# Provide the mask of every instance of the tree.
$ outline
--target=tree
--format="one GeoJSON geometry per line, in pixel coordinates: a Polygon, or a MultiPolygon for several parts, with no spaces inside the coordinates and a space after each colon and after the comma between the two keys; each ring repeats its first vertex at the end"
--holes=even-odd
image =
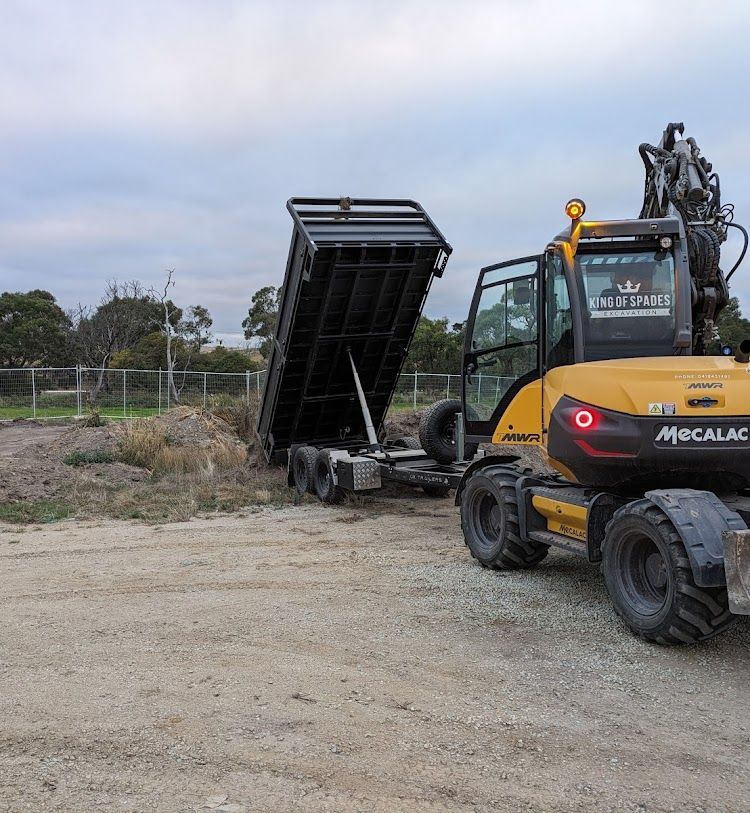
{"type": "Polygon", "coordinates": [[[405,370],[410,371],[414,370],[427,373],[453,373],[460,371],[463,343],[463,324],[457,323],[450,326],[447,318],[431,319],[425,316],[421,316],[414,334],[405,366],[405,370]]]}
{"type": "Polygon", "coordinates": [[[51,293],[41,290],[33,290],[26,293],[16,292],[4,292],[0,297],[0,367],[21,367],[31,365],[50,365],[63,362],[69,349],[71,320],[59,306],[51,293]]]}
{"type": "Polygon", "coordinates": [[[719,354],[722,345],[729,345],[736,352],[741,341],[750,338],[750,321],[742,316],[738,297],[732,297],[727,305],[721,312],[717,321],[717,329],[719,338],[708,344],[707,349],[708,354],[719,354]]]}
{"type": "MultiPolygon", "coordinates": [[[[174,376],[174,371],[180,346],[178,327],[180,323],[182,312],[172,301],[168,296],[170,289],[175,286],[174,269],[168,269],[166,279],[162,289],[149,289],[149,293],[159,304],[161,311],[161,317],[158,323],[165,340],[165,357],[167,369],[167,381],[171,396],[175,403],[179,403],[181,387],[177,389],[174,376]]],[[[186,378],[183,374],[182,387],[186,378]]],[[[188,368],[186,363],[183,371],[188,368]]]]}
{"type": "Polygon", "coordinates": [[[89,396],[91,401],[95,401],[106,381],[105,372],[110,365],[113,356],[135,346],[139,340],[153,331],[160,318],[160,307],[138,281],[119,282],[115,280],[108,282],[100,304],[94,309],[79,305],[76,317],[75,344],[78,360],[89,366],[100,370],[97,381],[89,396]]]}
{"type": "Polygon", "coordinates": [[[195,348],[196,352],[200,353],[202,347],[206,345],[210,342],[212,335],[209,330],[213,324],[213,320],[208,310],[204,307],[200,305],[194,305],[187,308],[187,318],[183,320],[179,325],[180,334],[185,340],[189,344],[195,348]]]}
{"type": "Polygon", "coordinates": [[[245,338],[249,340],[256,338],[261,339],[259,349],[266,361],[270,356],[282,290],[271,286],[265,286],[257,291],[252,297],[248,315],[242,322],[245,338]]]}

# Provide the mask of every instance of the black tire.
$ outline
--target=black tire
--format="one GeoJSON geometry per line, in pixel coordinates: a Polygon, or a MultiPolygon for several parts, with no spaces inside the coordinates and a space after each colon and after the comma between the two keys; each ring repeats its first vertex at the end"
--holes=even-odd
{"type": "MultiPolygon", "coordinates": [[[[443,464],[454,462],[456,456],[455,437],[455,414],[463,411],[460,400],[444,399],[430,406],[425,412],[420,420],[419,435],[422,448],[427,452],[428,456],[443,464]]],[[[465,443],[464,458],[471,459],[475,454],[478,447],[477,443],[465,443]]]]}
{"type": "Polygon", "coordinates": [[[303,495],[306,493],[314,494],[314,470],[318,454],[318,450],[309,446],[303,446],[298,448],[295,452],[292,463],[292,472],[294,484],[298,494],[303,495]]]}
{"type": "Polygon", "coordinates": [[[417,450],[421,450],[422,447],[420,443],[416,438],[410,437],[402,437],[394,440],[391,445],[398,448],[417,450]]]}
{"type": "Polygon", "coordinates": [[[620,508],[607,526],[602,552],[602,571],[607,589],[616,611],[633,633],[646,640],[665,645],[692,644],[712,637],[726,630],[737,619],[729,611],[727,590],[723,587],[709,588],[696,586],[684,544],[669,517],[648,499],[641,499],[620,508]]]}
{"type": "Polygon", "coordinates": [[[345,497],[345,491],[338,487],[335,482],[332,463],[328,451],[322,450],[317,455],[315,463],[313,478],[315,495],[323,502],[329,504],[336,504],[342,502],[345,497]]]}
{"type": "Polygon", "coordinates": [[[472,556],[484,567],[499,570],[528,569],[533,568],[547,556],[550,547],[542,543],[520,539],[517,497],[515,488],[516,478],[506,470],[500,471],[491,467],[480,469],[470,476],[461,495],[460,505],[461,523],[465,541],[472,556]]]}
{"type": "Polygon", "coordinates": [[[423,485],[422,488],[426,495],[433,498],[445,498],[450,492],[450,486],[434,485],[423,485]]]}

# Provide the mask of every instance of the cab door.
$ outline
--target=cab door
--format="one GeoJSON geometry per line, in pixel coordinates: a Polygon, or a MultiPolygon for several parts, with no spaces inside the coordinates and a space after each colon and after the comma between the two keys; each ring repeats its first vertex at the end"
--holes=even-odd
{"type": "Polygon", "coordinates": [[[540,377],[540,285],[542,255],[513,260],[484,268],[480,273],[474,294],[465,333],[462,383],[462,400],[467,439],[484,440],[491,438],[502,414],[518,392],[529,383],[540,377]]]}

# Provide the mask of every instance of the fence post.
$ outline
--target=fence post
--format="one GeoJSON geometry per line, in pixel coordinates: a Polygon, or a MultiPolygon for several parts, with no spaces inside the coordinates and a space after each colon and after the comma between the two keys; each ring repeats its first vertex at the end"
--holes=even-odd
{"type": "Polygon", "coordinates": [[[81,394],[82,385],[81,372],[81,368],[80,364],[76,364],[76,382],[77,404],[77,417],[80,418],[82,413],[81,394]]]}
{"type": "Polygon", "coordinates": [[[450,395],[450,379],[451,375],[447,374],[446,398],[447,399],[449,399],[450,395]]]}
{"type": "Polygon", "coordinates": [[[162,370],[163,369],[159,368],[158,375],[158,415],[161,415],[162,386],[162,370]]]}
{"type": "Polygon", "coordinates": [[[35,375],[35,371],[33,367],[31,369],[32,399],[32,410],[33,418],[36,418],[36,394],[35,375]]]}
{"type": "Polygon", "coordinates": [[[203,408],[205,411],[207,404],[207,374],[204,370],[203,379],[203,408]]]}
{"type": "Polygon", "coordinates": [[[258,399],[259,402],[260,400],[260,371],[256,371],[256,391],[258,399]]]}
{"type": "Polygon", "coordinates": [[[414,377],[413,402],[413,409],[416,410],[417,404],[417,390],[418,374],[415,370],[414,377]]]}
{"type": "Polygon", "coordinates": [[[481,372],[478,376],[478,382],[477,399],[477,403],[479,404],[481,400],[481,388],[482,380],[482,376],[481,372]]]}
{"type": "Polygon", "coordinates": [[[249,407],[250,401],[250,372],[249,369],[246,373],[246,402],[249,407]]]}
{"type": "Polygon", "coordinates": [[[127,418],[127,409],[126,402],[127,404],[126,393],[126,371],[127,370],[123,369],[123,418],[127,418]]]}

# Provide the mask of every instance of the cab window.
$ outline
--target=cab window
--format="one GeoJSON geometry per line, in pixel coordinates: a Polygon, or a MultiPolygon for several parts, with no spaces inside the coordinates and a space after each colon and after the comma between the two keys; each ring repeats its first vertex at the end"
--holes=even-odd
{"type": "Polygon", "coordinates": [[[673,340],[675,325],[675,279],[673,258],[670,252],[653,250],[599,253],[579,253],[575,259],[576,276],[582,281],[584,302],[583,315],[584,360],[669,355],[673,354],[673,340]]]}

